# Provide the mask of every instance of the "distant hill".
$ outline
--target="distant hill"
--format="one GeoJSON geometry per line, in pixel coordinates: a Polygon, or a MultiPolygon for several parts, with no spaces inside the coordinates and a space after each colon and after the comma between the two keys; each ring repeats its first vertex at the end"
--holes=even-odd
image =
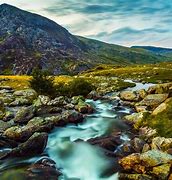
{"type": "Polygon", "coordinates": [[[172,49],[170,48],[155,47],[153,46],[132,46],[132,48],[137,49],[143,49],[158,55],[162,55],[167,56],[172,55],[172,49]]]}
{"type": "Polygon", "coordinates": [[[61,74],[76,73],[85,70],[98,64],[110,64],[125,65],[137,63],[151,63],[169,60],[168,56],[158,55],[146,50],[138,48],[130,48],[106,43],[73,35],[64,28],[53,21],[39,15],[28,12],[7,4],[2,4],[0,7],[0,74],[30,74],[33,68],[37,66],[43,69],[47,69],[54,74],[61,74]]]}

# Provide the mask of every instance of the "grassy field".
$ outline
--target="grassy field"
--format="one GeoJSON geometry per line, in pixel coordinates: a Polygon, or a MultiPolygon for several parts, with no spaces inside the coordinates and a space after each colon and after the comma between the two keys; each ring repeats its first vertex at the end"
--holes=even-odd
{"type": "MultiPolygon", "coordinates": [[[[132,79],[137,81],[159,83],[168,82],[172,82],[172,63],[158,63],[160,64],[139,65],[123,67],[119,67],[110,65],[99,65],[99,66],[92,69],[84,72],[76,76],[55,76],[55,83],[57,84],[60,82],[67,83],[73,79],[74,78],[79,77],[84,79],[90,82],[97,88],[99,88],[100,91],[104,89],[104,90],[111,91],[120,90],[125,88],[129,86],[133,86],[133,84],[127,83],[122,80],[125,79],[132,79]]],[[[22,75],[24,76],[0,76],[0,85],[3,86],[10,86],[14,88],[15,89],[24,89],[29,87],[29,81],[31,77],[32,76],[26,76],[22,75]]]]}
{"type": "Polygon", "coordinates": [[[98,76],[117,77],[127,79],[127,78],[140,81],[151,82],[155,83],[168,82],[172,81],[172,63],[161,63],[157,64],[139,65],[123,67],[108,66],[104,65],[100,66],[88,71],[83,73],[83,75],[88,77],[91,76],[98,76]]]}

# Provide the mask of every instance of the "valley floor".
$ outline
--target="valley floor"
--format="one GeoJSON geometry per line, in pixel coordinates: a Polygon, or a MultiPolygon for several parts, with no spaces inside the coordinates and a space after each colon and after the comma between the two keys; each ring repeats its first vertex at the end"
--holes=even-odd
{"type": "Polygon", "coordinates": [[[37,94],[34,90],[29,88],[28,81],[32,78],[28,76],[0,76],[0,146],[1,150],[0,157],[0,179],[5,180],[12,176],[18,179],[57,179],[61,177],[68,178],[90,179],[89,173],[91,173],[94,180],[99,180],[103,179],[108,180],[114,179],[129,180],[172,180],[172,63],[160,63],[162,64],[145,65],[141,65],[126,67],[116,67],[109,65],[101,65],[93,69],[76,76],[59,76],[55,77],[55,83],[68,83],[73,79],[78,77],[88,81],[94,85],[95,90],[88,95],[87,100],[81,96],[70,97],[60,96],[53,98],[37,94]]]}

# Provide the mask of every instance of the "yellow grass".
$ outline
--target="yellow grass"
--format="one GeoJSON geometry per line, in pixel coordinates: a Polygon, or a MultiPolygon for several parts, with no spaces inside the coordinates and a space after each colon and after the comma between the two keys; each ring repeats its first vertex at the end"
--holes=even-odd
{"type": "MultiPolygon", "coordinates": [[[[23,75],[24,76],[15,75],[17,76],[0,76],[0,86],[10,86],[15,89],[18,90],[25,89],[29,88],[29,81],[31,78],[31,76],[27,76],[23,75]]],[[[68,76],[56,76],[55,79],[55,83],[57,83],[62,82],[67,83],[73,79],[72,77],[68,76]]]]}

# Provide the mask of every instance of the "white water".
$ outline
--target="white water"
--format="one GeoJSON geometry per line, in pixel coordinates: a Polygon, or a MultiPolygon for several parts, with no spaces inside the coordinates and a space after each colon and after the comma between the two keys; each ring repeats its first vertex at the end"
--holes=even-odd
{"type": "MultiPolygon", "coordinates": [[[[113,109],[113,105],[107,102],[98,100],[99,101],[95,101],[89,100],[86,102],[92,103],[96,110],[94,114],[87,116],[85,122],[80,124],[76,126],[72,125],[66,127],[60,128],[58,127],[49,137],[47,149],[48,153],[52,159],[56,162],[58,167],[62,168],[62,172],[64,175],[61,180],[73,179],[82,180],[118,180],[118,176],[119,175],[115,174],[109,177],[103,178],[102,179],[101,174],[110,168],[110,160],[104,155],[100,149],[94,146],[90,145],[85,141],[91,138],[102,136],[109,133],[116,128],[116,129],[123,128],[122,123],[117,117],[117,113],[113,109]],[[77,140],[84,140],[81,142],[73,142],[77,140]]],[[[130,110],[126,109],[126,113],[130,110]]]]}

